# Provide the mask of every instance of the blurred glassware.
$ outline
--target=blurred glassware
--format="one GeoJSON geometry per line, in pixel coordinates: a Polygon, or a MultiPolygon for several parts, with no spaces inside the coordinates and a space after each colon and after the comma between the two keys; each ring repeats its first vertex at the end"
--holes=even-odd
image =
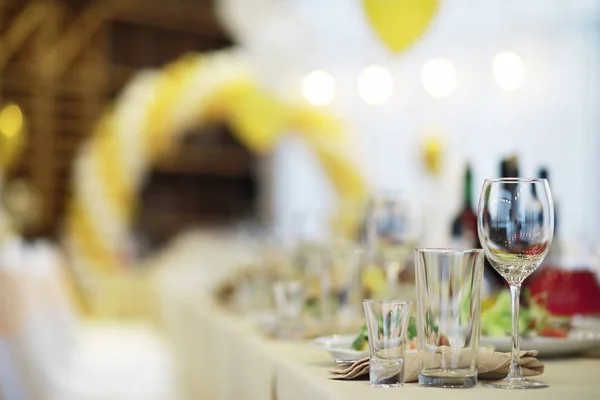
{"type": "Polygon", "coordinates": [[[379,387],[399,387],[404,385],[405,353],[407,341],[406,336],[412,304],[411,303],[394,300],[383,301],[367,299],[363,301],[363,305],[368,333],[368,339],[370,355],[369,368],[371,386],[379,387]]]}
{"type": "Polygon", "coordinates": [[[335,242],[350,243],[360,243],[364,238],[365,232],[366,204],[364,200],[360,199],[346,199],[339,202],[338,207],[331,213],[330,222],[331,241],[335,242]]]}
{"type": "Polygon", "coordinates": [[[240,276],[236,284],[234,298],[234,306],[237,311],[243,313],[258,313],[262,311],[266,311],[272,309],[272,297],[270,293],[274,281],[268,276],[262,268],[258,269],[254,266],[250,267],[249,272],[240,276]]]}
{"type": "Polygon", "coordinates": [[[539,267],[548,252],[553,240],[554,228],[553,202],[549,186],[545,179],[501,178],[503,179],[486,179],[482,188],[479,204],[478,217],[478,234],[487,258],[492,265],[510,285],[512,309],[512,354],[508,377],[501,381],[483,383],[486,387],[513,389],[544,388],[548,384],[524,378],[519,363],[519,318],[520,290],[522,282],[539,267]]]}
{"type": "Polygon", "coordinates": [[[289,339],[294,338],[302,338],[305,330],[305,324],[303,312],[306,298],[306,288],[303,282],[295,280],[291,281],[284,281],[276,282],[273,287],[273,293],[275,302],[276,318],[276,337],[289,339]]]}
{"type": "Polygon", "coordinates": [[[260,264],[264,267],[267,274],[274,277],[290,279],[297,278],[297,271],[294,271],[291,252],[287,249],[277,240],[270,240],[266,239],[263,243],[260,250],[260,264]]]}
{"type": "Polygon", "coordinates": [[[309,315],[320,327],[324,333],[333,329],[335,324],[335,304],[337,300],[334,292],[332,278],[332,269],[331,258],[325,246],[311,245],[300,247],[298,257],[302,271],[302,277],[306,286],[306,304],[309,315]]]}
{"type": "Polygon", "coordinates": [[[229,297],[235,299],[235,308],[240,312],[261,312],[273,309],[272,286],[278,280],[289,280],[298,278],[292,267],[292,256],[289,250],[283,246],[282,241],[275,230],[260,223],[255,218],[249,218],[241,221],[236,225],[234,232],[234,238],[244,244],[244,251],[247,255],[247,261],[240,269],[239,273],[235,274],[235,279],[224,287],[224,297],[229,297]]]}
{"type": "Polygon", "coordinates": [[[406,266],[408,260],[416,244],[419,231],[419,215],[417,207],[414,201],[401,195],[386,195],[373,198],[369,205],[367,215],[367,238],[369,258],[374,262],[383,266],[389,286],[387,294],[390,298],[397,296],[399,276],[406,266]]]}
{"type": "Polygon", "coordinates": [[[362,323],[362,305],[363,295],[362,278],[365,261],[365,251],[361,246],[345,242],[330,244],[318,244],[309,242],[299,243],[294,253],[293,260],[294,270],[293,278],[302,280],[306,286],[306,307],[312,322],[317,325],[322,333],[339,333],[346,330],[351,331],[362,323]]]}
{"type": "Polygon", "coordinates": [[[417,280],[417,322],[418,352],[426,354],[419,369],[419,384],[425,386],[466,388],[475,386],[477,382],[477,367],[476,363],[479,344],[481,312],[481,295],[484,255],[483,250],[417,249],[415,253],[417,280]]]}
{"type": "Polygon", "coordinates": [[[363,268],[366,260],[364,250],[361,246],[347,244],[349,245],[334,245],[329,249],[329,253],[332,275],[332,286],[336,302],[334,311],[336,318],[336,333],[348,331],[354,332],[362,323],[362,302],[363,298],[362,281],[363,268]]]}

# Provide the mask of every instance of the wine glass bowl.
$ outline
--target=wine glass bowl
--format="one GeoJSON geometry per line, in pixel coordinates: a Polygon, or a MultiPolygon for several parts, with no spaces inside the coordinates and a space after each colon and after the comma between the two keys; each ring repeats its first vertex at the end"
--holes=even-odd
{"type": "Polygon", "coordinates": [[[520,389],[547,387],[545,383],[524,379],[519,364],[519,350],[518,323],[520,287],[523,281],[539,267],[549,250],[552,242],[554,230],[554,218],[552,197],[547,181],[543,179],[504,178],[500,179],[487,179],[484,183],[479,201],[478,220],[478,235],[486,256],[493,267],[510,284],[512,308],[512,349],[510,369],[507,378],[499,382],[484,383],[484,386],[499,388],[520,389]]]}
{"type": "Polygon", "coordinates": [[[553,207],[549,186],[545,180],[541,179],[504,178],[485,181],[479,206],[478,231],[481,242],[487,257],[492,265],[509,283],[513,282],[519,284],[538,268],[548,252],[552,241],[554,228],[553,207]]]}

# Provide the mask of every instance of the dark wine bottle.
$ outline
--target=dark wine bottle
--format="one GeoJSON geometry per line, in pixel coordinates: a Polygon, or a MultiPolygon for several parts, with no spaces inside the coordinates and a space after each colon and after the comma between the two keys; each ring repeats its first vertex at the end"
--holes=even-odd
{"type": "MultiPolygon", "coordinates": [[[[502,177],[505,178],[519,178],[519,169],[518,160],[517,156],[512,156],[507,158],[505,167],[502,177]]],[[[515,196],[518,189],[517,185],[511,184],[513,185],[508,185],[507,189],[511,194],[514,199],[514,195],[515,196]]],[[[517,210],[515,207],[514,211],[517,212],[517,210]]]]}
{"type": "MultiPolygon", "coordinates": [[[[553,199],[554,209],[554,239],[556,239],[559,218],[558,217],[558,209],[556,200],[553,199]]],[[[546,179],[550,185],[549,173],[547,168],[543,167],[541,168],[540,168],[538,173],[538,177],[542,179],[546,179]]]]}
{"type": "Polygon", "coordinates": [[[463,180],[463,196],[462,205],[460,210],[454,219],[452,225],[452,233],[453,247],[456,248],[469,249],[477,246],[478,241],[477,226],[477,217],[473,209],[473,179],[471,166],[467,163],[465,170],[463,180]]]}
{"type": "Polygon", "coordinates": [[[503,177],[510,178],[518,178],[519,176],[519,168],[518,157],[516,156],[512,156],[507,159],[506,160],[506,172],[505,170],[506,176],[503,177]]]}

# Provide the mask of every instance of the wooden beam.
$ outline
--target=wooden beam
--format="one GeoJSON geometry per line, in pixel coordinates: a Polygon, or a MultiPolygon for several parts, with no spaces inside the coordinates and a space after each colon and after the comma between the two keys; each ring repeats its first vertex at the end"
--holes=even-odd
{"type": "Polygon", "coordinates": [[[24,1],[14,0],[0,0],[0,9],[7,10],[14,10],[16,7],[17,9],[17,3],[20,2],[22,3],[24,1]]]}
{"type": "Polygon", "coordinates": [[[53,66],[44,69],[44,74],[49,77],[56,77],[61,75],[68,68],[79,53],[89,42],[93,36],[102,26],[108,18],[116,3],[115,0],[98,0],[89,4],[59,38],[59,39],[42,58],[41,62],[42,66],[48,64],[53,66]]]}
{"type": "Polygon", "coordinates": [[[6,23],[5,20],[6,16],[5,18],[6,11],[5,6],[4,4],[5,0],[0,0],[0,27],[4,25],[6,23]]]}
{"type": "MultiPolygon", "coordinates": [[[[52,0],[56,6],[56,7],[62,15],[62,17],[68,20],[75,20],[79,14],[71,7],[72,3],[67,0],[52,0]]],[[[88,42],[85,47],[85,51],[87,52],[91,59],[97,59],[98,55],[104,57],[105,55],[101,54],[101,49],[98,48],[95,43],[88,42]]],[[[77,5],[79,1],[80,6],[86,7],[89,3],[84,0],[75,0],[77,5]]]]}
{"type": "Polygon", "coordinates": [[[0,70],[8,63],[10,59],[23,43],[39,26],[50,11],[46,3],[36,1],[28,4],[13,21],[9,29],[0,39],[0,70]]]}
{"type": "MultiPolygon", "coordinates": [[[[47,68],[53,68],[52,64],[36,64],[37,73],[34,77],[33,97],[31,103],[32,153],[32,183],[40,194],[43,201],[42,207],[43,211],[36,234],[49,234],[53,230],[57,217],[54,212],[57,199],[54,189],[56,185],[56,177],[54,173],[54,166],[56,162],[54,147],[58,139],[56,134],[58,121],[56,110],[56,91],[50,81],[42,72],[47,68]]],[[[33,58],[38,59],[57,38],[59,30],[57,13],[53,13],[45,19],[36,36],[33,58]]],[[[48,60],[52,63],[57,60],[48,60]]]]}
{"type": "Polygon", "coordinates": [[[213,12],[212,7],[192,5],[181,3],[172,3],[167,6],[163,3],[159,4],[155,2],[146,0],[97,0],[89,4],[53,47],[48,52],[40,63],[45,64],[52,57],[60,58],[60,62],[54,63],[54,68],[45,68],[45,73],[49,76],[60,76],[65,71],[82,49],[84,49],[94,35],[108,19],[124,21],[146,25],[151,25],[178,31],[188,31],[200,34],[206,37],[225,38],[213,12]]]}
{"type": "Polygon", "coordinates": [[[214,13],[214,6],[209,2],[204,2],[200,4],[187,4],[183,2],[170,1],[134,0],[130,0],[121,2],[118,7],[114,9],[113,20],[167,29],[175,31],[194,33],[201,36],[222,39],[227,39],[227,36],[220,25],[214,13]]]}
{"type": "Polygon", "coordinates": [[[49,88],[59,94],[71,95],[80,98],[84,93],[91,92],[100,92],[107,93],[109,90],[104,83],[100,82],[105,73],[99,67],[91,66],[81,69],[87,69],[86,76],[95,78],[83,83],[79,76],[70,76],[59,80],[55,79],[36,80],[35,78],[39,72],[39,68],[36,68],[37,63],[31,63],[27,64],[16,64],[2,71],[2,82],[3,86],[13,91],[18,91],[24,94],[33,92],[35,88],[40,87],[49,88]]]}

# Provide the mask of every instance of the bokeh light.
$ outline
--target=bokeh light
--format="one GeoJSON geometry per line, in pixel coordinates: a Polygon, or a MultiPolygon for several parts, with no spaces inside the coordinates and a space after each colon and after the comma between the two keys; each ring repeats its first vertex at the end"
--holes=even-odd
{"type": "Polygon", "coordinates": [[[424,87],[428,93],[437,98],[448,97],[456,87],[457,83],[457,74],[456,69],[453,63],[446,59],[441,58],[437,58],[428,61],[423,66],[421,70],[421,79],[424,87]]]}
{"type": "Polygon", "coordinates": [[[523,61],[519,55],[511,52],[503,52],[496,55],[493,60],[493,74],[498,85],[505,91],[516,91],[523,83],[525,75],[525,69],[523,61]]]}
{"type": "Polygon", "coordinates": [[[15,136],[21,129],[23,125],[23,115],[21,110],[18,105],[14,104],[9,104],[0,111],[0,134],[10,137],[15,136]]]}
{"type": "Polygon", "coordinates": [[[394,90],[394,83],[392,75],[388,70],[383,67],[374,65],[365,68],[358,77],[358,92],[365,102],[372,105],[379,105],[384,103],[389,100],[394,90]]]}
{"type": "Polygon", "coordinates": [[[325,71],[319,70],[308,73],[304,78],[302,84],[302,91],[305,98],[313,105],[325,105],[331,102],[335,96],[336,90],[336,85],[335,81],[331,75],[325,71]]]}

